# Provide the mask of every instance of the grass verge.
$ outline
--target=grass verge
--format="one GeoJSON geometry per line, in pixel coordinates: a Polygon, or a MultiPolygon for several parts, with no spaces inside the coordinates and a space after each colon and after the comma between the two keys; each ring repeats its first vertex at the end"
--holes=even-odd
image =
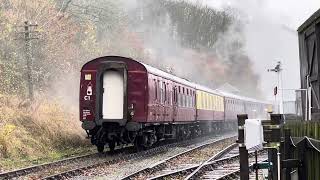
{"type": "Polygon", "coordinates": [[[63,106],[58,101],[48,100],[45,97],[31,103],[27,101],[21,101],[18,97],[12,96],[6,96],[0,95],[0,171],[4,171],[42,163],[57,160],[74,155],[79,155],[88,153],[94,151],[92,146],[90,145],[90,141],[85,138],[86,136],[85,132],[81,129],[81,124],[78,119],[78,114],[76,110],[72,110],[72,108],[63,106]]]}

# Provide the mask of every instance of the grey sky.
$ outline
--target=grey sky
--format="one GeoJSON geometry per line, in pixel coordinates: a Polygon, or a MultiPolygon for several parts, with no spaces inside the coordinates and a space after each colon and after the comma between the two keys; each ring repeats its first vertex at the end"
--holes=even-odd
{"type": "MultiPolygon", "coordinates": [[[[261,79],[260,86],[265,96],[269,99],[273,99],[273,88],[276,84],[277,76],[273,73],[268,73],[267,68],[273,68],[278,60],[282,60],[284,69],[283,74],[284,88],[300,88],[299,71],[299,62],[298,39],[296,29],[309,17],[317,10],[320,8],[320,0],[280,0],[282,1],[269,0],[203,0],[202,3],[212,7],[220,9],[226,6],[231,6],[240,10],[248,19],[245,30],[246,30],[247,50],[250,57],[254,62],[254,66],[256,67],[256,72],[260,75],[261,79]]],[[[293,93],[290,95],[285,96],[285,99],[293,99],[293,93]]],[[[199,0],[190,0],[195,2],[199,0]]]]}

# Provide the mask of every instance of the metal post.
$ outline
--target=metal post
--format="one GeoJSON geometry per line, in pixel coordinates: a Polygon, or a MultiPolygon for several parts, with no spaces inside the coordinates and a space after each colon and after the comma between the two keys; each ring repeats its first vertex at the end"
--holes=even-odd
{"type": "Polygon", "coordinates": [[[258,158],[257,149],[255,152],[255,161],[256,167],[255,165],[256,169],[255,168],[256,175],[256,180],[258,180],[258,166],[257,168],[258,162],[258,158]]]}
{"type": "Polygon", "coordinates": [[[239,144],[240,162],[239,161],[240,167],[240,180],[249,180],[249,167],[248,156],[248,152],[244,143],[244,128],[245,120],[248,119],[248,115],[246,114],[242,115],[237,115],[238,121],[238,138],[237,143],[239,144]]]}
{"type": "Polygon", "coordinates": [[[280,114],[284,114],[285,113],[284,110],[284,101],[283,90],[282,91],[281,89],[284,89],[283,86],[284,88],[283,84],[283,80],[282,71],[284,69],[280,69],[279,73],[280,77],[281,88],[279,86],[280,91],[281,90],[281,100],[282,108],[282,113],[280,114]]]}
{"type": "Polygon", "coordinates": [[[280,180],[281,174],[281,170],[280,157],[281,159],[280,154],[281,154],[279,149],[277,149],[277,168],[278,180],[280,180]]]}
{"type": "Polygon", "coordinates": [[[311,97],[311,86],[308,84],[310,84],[309,80],[310,82],[309,78],[310,78],[308,74],[307,79],[307,89],[308,101],[307,99],[308,103],[308,121],[311,120],[311,112],[312,108],[311,97]]]}
{"type": "MultiPolygon", "coordinates": [[[[284,129],[284,160],[286,160],[291,159],[292,155],[291,150],[291,140],[290,138],[291,134],[291,130],[289,129],[284,129]]],[[[290,180],[291,178],[290,171],[291,173],[291,168],[286,168],[285,171],[285,178],[286,180],[290,180]]]]}
{"type": "Polygon", "coordinates": [[[308,89],[306,90],[305,101],[305,121],[306,121],[310,120],[307,118],[309,117],[308,114],[308,89]]]}
{"type": "MultiPolygon", "coordinates": [[[[280,159],[280,147],[277,148],[269,149],[269,153],[268,151],[269,157],[269,161],[271,161],[273,165],[272,168],[272,179],[275,180],[279,179],[281,176],[280,172],[281,168],[280,159]]],[[[283,115],[281,114],[271,114],[271,125],[277,125],[281,127],[281,126],[283,123],[283,115]]],[[[281,131],[281,129],[279,133],[280,134],[273,134],[273,140],[272,142],[280,143],[281,131]],[[274,136],[278,135],[277,136],[277,137],[274,136]],[[275,140],[276,139],[278,140],[275,140]]]]}
{"type": "Polygon", "coordinates": [[[31,51],[30,39],[30,35],[29,22],[27,21],[25,21],[25,27],[24,25],[25,33],[24,31],[25,37],[25,49],[27,69],[27,73],[28,91],[28,95],[30,100],[32,101],[34,97],[33,88],[32,70],[32,63],[31,54],[30,49],[31,51]]]}
{"type": "Polygon", "coordinates": [[[298,154],[299,160],[300,160],[302,164],[301,163],[301,167],[298,168],[298,170],[299,180],[306,180],[307,178],[307,162],[308,162],[306,154],[306,139],[303,139],[298,145],[298,154]]]}

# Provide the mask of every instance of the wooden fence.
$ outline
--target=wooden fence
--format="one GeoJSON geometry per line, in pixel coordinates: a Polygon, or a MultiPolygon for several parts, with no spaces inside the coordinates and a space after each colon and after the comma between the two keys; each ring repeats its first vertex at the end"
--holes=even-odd
{"type": "Polygon", "coordinates": [[[287,121],[285,125],[285,128],[287,128],[291,130],[291,136],[294,137],[302,137],[307,136],[307,137],[320,140],[320,121],[287,121]]]}
{"type": "MultiPolygon", "coordinates": [[[[308,121],[287,121],[285,124],[285,129],[290,129],[291,140],[285,143],[289,143],[289,152],[285,152],[291,154],[291,158],[289,154],[289,158],[298,159],[301,164],[299,168],[299,180],[309,180],[320,179],[320,126],[320,122],[308,121]]],[[[290,179],[287,173],[287,177],[284,179],[290,179]]]]}

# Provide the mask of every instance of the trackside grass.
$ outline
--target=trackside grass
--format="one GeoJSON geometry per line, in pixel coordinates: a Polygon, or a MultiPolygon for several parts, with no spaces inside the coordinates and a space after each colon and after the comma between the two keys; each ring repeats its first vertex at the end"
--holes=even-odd
{"type": "Polygon", "coordinates": [[[0,171],[15,168],[56,160],[75,154],[82,154],[87,153],[93,150],[88,141],[84,132],[78,119],[78,112],[62,105],[57,101],[50,101],[43,98],[39,101],[31,102],[21,102],[18,97],[0,95],[0,171]]]}

